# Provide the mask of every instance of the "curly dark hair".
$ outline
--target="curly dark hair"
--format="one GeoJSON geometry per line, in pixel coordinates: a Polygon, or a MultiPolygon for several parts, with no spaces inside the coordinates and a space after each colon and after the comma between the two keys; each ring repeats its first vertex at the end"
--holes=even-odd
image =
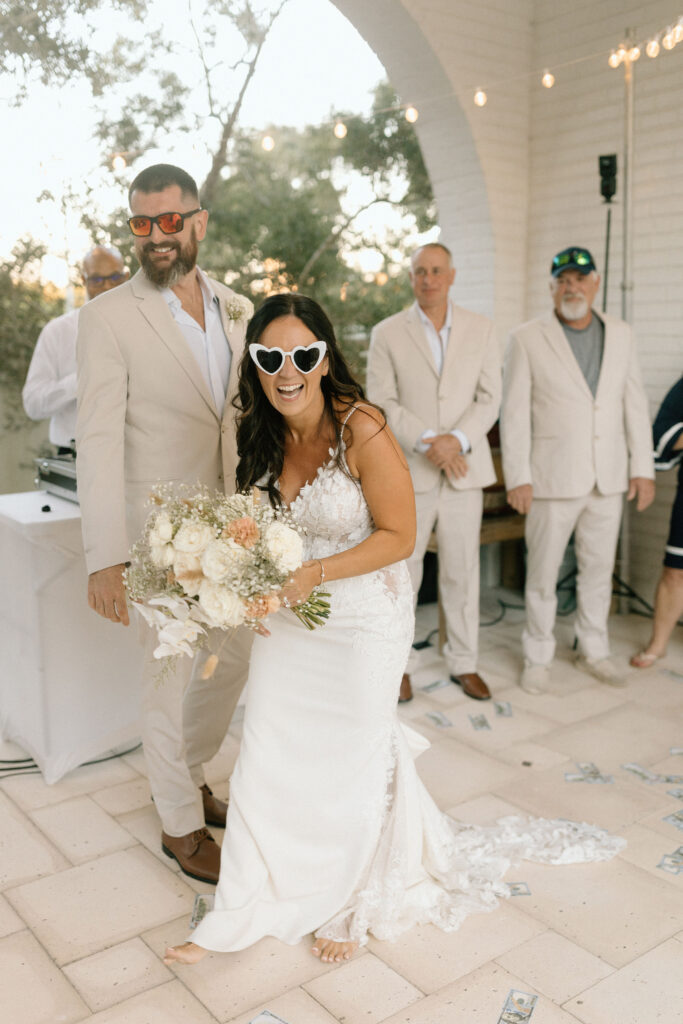
{"type": "Polygon", "coordinates": [[[293,316],[300,320],[318,340],[324,340],[327,345],[328,373],[321,378],[321,388],[324,400],[325,416],[333,426],[337,440],[336,463],[346,472],[340,445],[344,415],[355,402],[361,401],[370,406],[362,387],[352,374],[338,345],[331,322],[319,304],[313,299],[298,293],[284,293],[271,296],[264,301],[248,324],[244,352],[239,365],[238,393],[232,401],[236,410],[238,462],[236,480],[238,490],[243,491],[259,483],[267,490],[271,504],[276,507],[282,503],[278,483],[283,468],[285,441],[285,423],[283,417],[270,403],[261,386],[257,369],[249,354],[249,346],[258,342],[266,327],[280,317],[293,316]]]}

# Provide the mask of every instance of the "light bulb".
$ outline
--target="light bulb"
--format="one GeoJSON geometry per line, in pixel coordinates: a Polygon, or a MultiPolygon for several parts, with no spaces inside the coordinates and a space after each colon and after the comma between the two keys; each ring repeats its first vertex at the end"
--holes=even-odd
{"type": "Polygon", "coordinates": [[[377,273],[375,280],[378,286],[383,287],[389,280],[387,272],[381,271],[377,273]]]}
{"type": "Polygon", "coordinates": [[[271,135],[265,135],[262,140],[261,143],[262,148],[267,152],[269,152],[273,150],[275,146],[275,141],[271,135]]]}
{"type": "Polygon", "coordinates": [[[627,54],[626,48],[622,42],[618,48],[616,52],[620,62],[624,60],[627,54]]]}
{"type": "Polygon", "coordinates": [[[632,63],[638,60],[641,54],[640,48],[636,45],[629,49],[628,54],[629,59],[632,63]]]}
{"type": "Polygon", "coordinates": [[[545,69],[541,81],[543,86],[548,89],[552,88],[555,82],[555,78],[553,74],[547,69],[545,69]]]}
{"type": "Polygon", "coordinates": [[[662,44],[666,50],[671,50],[676,45],[673,30],[668,28],[666,33],[662,39],[662,44]]]}
{"type": "Polygon", "coordinates": [[[415,123],[419,116],[419,112],[415,107],[411,105],[406,108],[405,113],[405,119],[410,123],[415,123]]]}
{"type": "Polygon", "coordinates": [[[616,51],[612,51],[608,60],[609,66],[612,68],[617,68],[621,62],[621,59],[616,51]]]}
{"type": "Polygon", "coordinates": [[[347,127],[343,122],[339,121],[334,125],[334,134],[336,138],[341,140],[346,137],[347,133],[347,127]]]}
{"type": "Polygon", "coordinates": [[[487,104],[487,96],[485,92],[481,89],[477,89],[474,95],[474,102],[477,106],[482,107],[487,104]]]}
{"type": "Polygon", "coordinates": [[[683,41],[683,23],[680,19],[673,30],[674,43],[677,44],[683,41]]]}
{"type": "Polygon", "coordinates": [[[656,58],[660,51],[660,46],[659,42],[656,37],[647,42],[646,49],[647,56],[651,58],[656,58]]]}
{"type": "Polygon", "coordinates": [[[126,168],[127,164],[126,160],[123,154],[118,153],[113,156],[112,162],[112,169],[117,172],[121,172],[126,168]]]}

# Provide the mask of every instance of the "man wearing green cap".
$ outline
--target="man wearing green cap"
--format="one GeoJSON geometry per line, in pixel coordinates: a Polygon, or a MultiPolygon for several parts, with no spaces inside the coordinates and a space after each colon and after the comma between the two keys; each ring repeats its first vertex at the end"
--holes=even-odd
{"type": "Polygon", "coordinates": [[[567,544],[574,533],[577,564],[577,666],[606,684],[623,686],[622,676],[610,658],[607,625],[611,596],[611,581],[625,491],[640,512],[649,506],[654,497],[654,470],[648,405],[640,377],[635,340],[628,323],[592,309],[601,282],[589,250],[574,245],[558,253],[552,261],[550,287],[554,310],[550,315],[526,323],[512,333],[506,355],[501,422],[503,469],[510,505],[526,517],[527,567],[525,597],[527,620],[522,639],[525,662],[519,685],[529,693],[542,693],[548,684],[555,647],[556,581],[567,544]]]}

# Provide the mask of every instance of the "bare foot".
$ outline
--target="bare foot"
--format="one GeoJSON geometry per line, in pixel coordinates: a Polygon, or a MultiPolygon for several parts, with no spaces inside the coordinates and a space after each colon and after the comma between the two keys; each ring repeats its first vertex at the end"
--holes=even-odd
{"type": "Polygon", "coordinates": [[[339,962],[350,959],[353,954],[358,948],[358,942],[337,942],[330,940],[321,938],[316,940],[311,952],[325,962],[339,962]]]}
{"type": "Polygon", "coordinates": [[[191,965],[200,961],[208,951],[205,949],[191,942],[187,942],[180,945],[166,948],[165,955],[162,962],[167,965],[174,963],[178,963],[191,965]]]}
{"type": "Polygon", "coordinates": [[[665,652],[660,653],[651,651],[649,648],[634,655],[630,659],[630,665],[636,668],[645,669],[652,667],[656,661],[663,657],[664,657],[665,652]]]}

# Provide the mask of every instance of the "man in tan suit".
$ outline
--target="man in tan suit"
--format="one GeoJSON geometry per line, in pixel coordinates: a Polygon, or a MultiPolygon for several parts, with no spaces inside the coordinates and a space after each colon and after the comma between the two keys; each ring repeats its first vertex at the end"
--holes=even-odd
{"type": "Polygon", "coordinates": [[[621,676],[609,657],[607,625],[611,595],[611,581],[625,490],[641,512],[654,498],[654,474],[651,432],[647,401],[641,382],[634,336],[626,322],[591,309],[601,283],[591,253],[579,246],[560,251],[552,262],[550,288],[554,310],[549,316],[526,323],[512,333],[506,354],[501,429],[503,470],[511,506],[526,516],[527,570],[525,596],[527,623],[522,637],[525,664],[519,685],[530,694],[546,689],[555,648],[554,631],[557,576],[566,547],[573,532],[578,566],[576,632],[578,644],[578,666],[606,684],[622,685],[621,676]]]}
{"type": "MultiPolygon", "coordinates": [[[[488,687],[477,671],[479,616],[479,540],[483,503],[482,489],[495,482],[496,476],[486,435],[498,416],[501,388],[500,356],[491,320],[450,303],[449,290],[456,276],[449,249],[433,242],[418,249],[412,257],[410,277],[416,302],[408,309],[382,321],[373,329],[368,359],[368,396],[385,409],[389,425],[401,444],[410,467],[416,496],[417,534],[415,549],[408,564],[417,601],[424,556],[432,530],[436,527],[439,569],[439,590],[446,621],[447,642],[444,652],[451,678],[470,697],[480,700],[490,699],[488,687]]],[[[398,698],[403,702],[412,698],[410,672],[415,666],[412,652],[398,698]]]]}
{"type": "MultiPolygon", "coordinates": [[[[182,169],[162,163],[143,170],[132,183],[129,198],[132,215],[129,222],[141,268],[132,280],[82,307],[77,344],[78,370],[77,471],[91,608],[113,622],[129,625],[122,573],[130,546],[141,534],[151,490],[157,482],[196,484],[232,491],[236,461],[233,397],[251,304],[205,274],[195,265],[199,244],[205,236],[208,214],[201,206],[195,181],[182,169]]],[[[217,882],[221,852],[205,825],[225,826],[226,807],[205,785],[202,765],[213,757],[222,742],[246,678],[251,634],[239,629],[220,649],[218,669],[210,679],[201,679],[208,650],[194,659],[179,657],[176,668],[158,683],[159,664],[152,657],[156,634],[145,624],[141,624],[146,656],[141,729],[153,798],[162,823],[162,847],[190,877],[217,882]]]]}

